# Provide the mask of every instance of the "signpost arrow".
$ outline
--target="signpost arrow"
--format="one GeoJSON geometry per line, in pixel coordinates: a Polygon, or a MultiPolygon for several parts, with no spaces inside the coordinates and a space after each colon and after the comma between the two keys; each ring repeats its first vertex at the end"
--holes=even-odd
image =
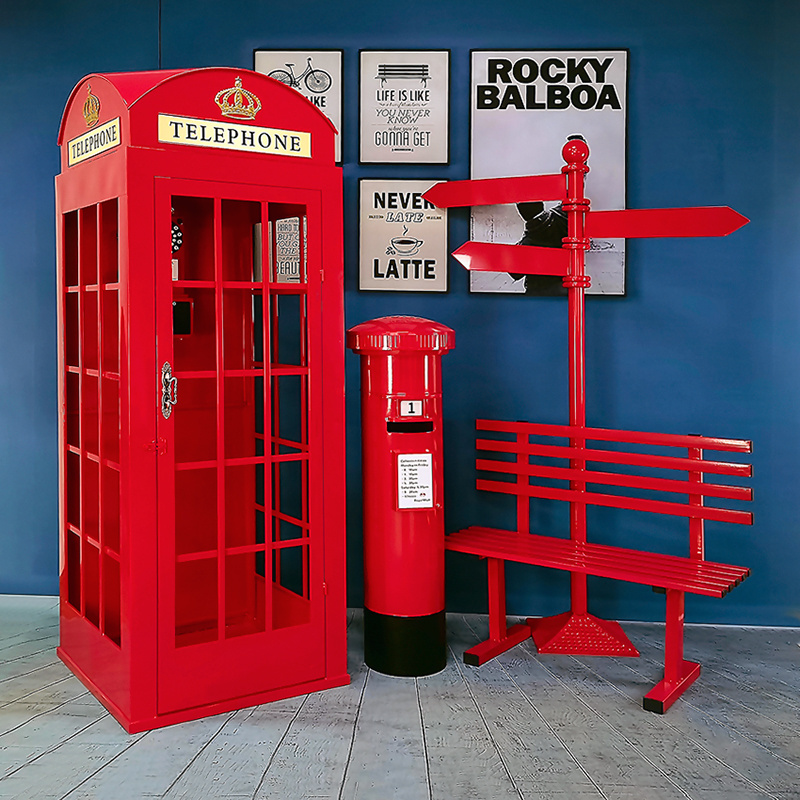
{"type": "Polygon", "coordinates": [[[536,275],[567,275],[569,266],[569,250],[557,248],[474,242],[469,241],[453,252],[453,256],[469,271],[503,272],[536,275]]]}
{"type": "Polygon", "coordinates": [[[503,204],[531,201],[564,200],[566,193],[566,183],[564,174],[454,181],[436,184],[423,194],[423,198],[441,208],[503,204]]]}
{"type": "Polygon", "coordinates": [[[660,209],[632,209],[609,211],[591,211],[586,214],[585,235],[591,238],[635,238],[670,237],[726,236],[746,224],[750,220],[729,207],[699,207],[660,209]]]}

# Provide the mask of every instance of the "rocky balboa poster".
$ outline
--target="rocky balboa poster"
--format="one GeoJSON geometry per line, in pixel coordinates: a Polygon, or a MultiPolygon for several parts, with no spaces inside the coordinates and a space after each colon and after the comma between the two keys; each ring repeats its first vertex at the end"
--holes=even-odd
{"type": "MultiPolygon", "coordinates": [[[[472,179],[557,173],[563,165],[561,150],[569,135],[581,134],[586,140],[591,152],[585,191],[595,211],[625,208],[627,50],[591,51],[529,51],[473,51],[471,70],[471,175],[472,179]]],[[[547,245],[560,240],[565,222],[556,203],[528,204],[472,208],[472,239],[498,243],[547,245]]],[[[586,260],[587,273],[593,278],[589,294],[625,294],[625,240],[594,240],[586,260]]],[[[561,294],[560,278],[549,276],[517,277],[502,273],[475,273],[470,276],[471,291],[561,294]]]]}

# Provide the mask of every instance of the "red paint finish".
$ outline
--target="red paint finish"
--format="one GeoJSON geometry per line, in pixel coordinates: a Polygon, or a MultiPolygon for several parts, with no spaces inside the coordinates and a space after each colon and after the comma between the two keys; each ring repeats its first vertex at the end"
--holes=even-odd
{"type": "Polygon", "coordinates": [[[247,70],[217,69],[90,76],[77,84],[61,124],[62,170],[56,180],[58,225],[61,563],[61,657],[131,733],[346,683],[344,544],[343,320],[341,228],[341,171],[334,166],[333,128],[322,114],[290,88],[247,70]]]}
{"type": "Polygon", "coordinates": [[[692,208],[653,209],[635,209],[589,212],[586,219],[586,232],[589,237],[626,238],[685,237],[726,236],[748,223],[748,219],[729,207],[696,207],[692,208]]]}
{"type": "Polygon", "coordinates": [[[444,526],[442,448],[441,356],[454,347],[454,331],[441,324],[415,317],[387,317],[359,324],[347,332],[347,346],[362,357],[362,453],[364,536],[365,606],[375,613],[412,618],[437,613],[444,609],[444,526]],[[424,467],[417,467],[418,489],[415,485],[414,466],[403,467],[409,455],[431,463],[429,479],[424,467]]]}
{"type": "Polygon", "coordinates": [[[563,249],[532,246],[520,247],[516,245],[475,242],[467,242],[451,254],[469,271],[502,271],[525,274],[549,274],[567,276],[569,268],[569,253],[563,249]]]}

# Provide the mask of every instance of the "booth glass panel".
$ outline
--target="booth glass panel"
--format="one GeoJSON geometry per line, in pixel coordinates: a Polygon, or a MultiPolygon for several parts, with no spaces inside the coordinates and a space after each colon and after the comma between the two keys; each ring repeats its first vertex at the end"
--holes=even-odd
{"type": "Polygon", "coordinates": [[[65,287],[77,287],[79,283],[78,256],[78,211],[71,211],[63,215],[63,228],[62,253],[65,287]]]}
{"type": "Polygon", "coordinates": [[[218,640],[218,562],[216,557],[181,561],[176,564],[175,597],[175,621],[176,647],[182,647],[211,642],[218,640]]]}

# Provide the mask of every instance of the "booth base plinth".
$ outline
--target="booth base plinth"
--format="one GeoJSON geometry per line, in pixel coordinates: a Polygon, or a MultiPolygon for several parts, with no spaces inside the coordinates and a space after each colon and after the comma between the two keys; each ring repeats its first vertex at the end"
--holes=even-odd
{"type": "Polygon", "coordinates": [[[397,677],[420,677],[437,673],[445,669],[447,657],[445,611],[423,616],[404,617],[378,613],[364,607],[364,658],[368,667],[384,674],[397,677]]]}
{"type": "Polygon", "coordinates": [[[614,656],[639,657],[639,652],[630,641],[616,621],[604,620],[589,614],[577,614],[570,611],[556,616],[541,618],[530,618],[526,620],[539,653],[548,654],[563,654],[587,656],[614,656]]]}
{"type": "Polygon", "coordinates": [[[99,689],[80,667],[59,647],[56,654],[81,682],[129,734],[133,734],[229,712],[248,707],[346,685],[350,683],[350,677],[347,673],[291,686],[277,688],[214,703],[145,718],[131,718],[120,709],[118,705],[99,689]]]}

